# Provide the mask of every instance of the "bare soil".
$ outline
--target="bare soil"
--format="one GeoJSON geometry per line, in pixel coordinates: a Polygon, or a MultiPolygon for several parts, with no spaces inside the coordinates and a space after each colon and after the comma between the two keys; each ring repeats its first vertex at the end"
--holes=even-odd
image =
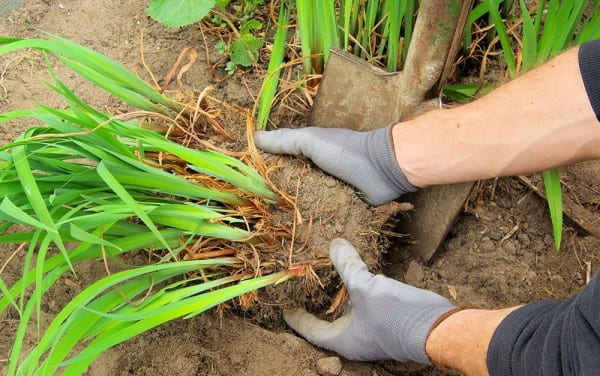
{"type": "MultiPolygon", "coordinates": [[[[570,296],[586,283],[586,277],[597,270],[600,263],[600,241],[582,228],[580,215],[574,214],[580,225],[567,217],[560,251],[554,251],[550,219],[545,201],[531,188],[540,180],[538,176],[507,178],[479,182],[437,255],[427,264],[405,251],[401,238],[386,236],[395,220],[410,220],[410,212],[397,215],[394,206],[388,206],[375,210],[368,207],[353,190],[302,160],[264,155],[268,165],[285,164],[272,177],[278,187],[296,199],[303,221],[295,223],[294,231],[307,243],[295,244],[294,251],[326,262],[327,243],[335,237],[343,236],[352,241],[373,270],[419,287],[430,289],[450,298],[455,304],[493,308],[527,303],[539,299],[558,299],[570,296]]],[[[257,302],[246,312],[235,309],[222,312],[211,311],[189,320],[180,320],[160,327],[106,352],[89,369],[88,375],[229,375],[234,374],[315,375],[317,360],[333,355],[312,346],[292,333],[281,318],[281,307],[290,304],[301,304],[319,315],[324,313],[341,284],[329,266],[317,271],[322,285],[296,281],[259,292],[257,302]]],[[[40,30],[58,34],[108,55],[150,81],[141,59],[142,49],[145,62],[156,77],[165,77],[183,48],[192,47],[199,53],[199,60],[184,77],[185,88],[198,92],[211,85],[216,88],[213,96],[242,108],[252,109],[262,78],[259,69],[241,70],[231,77],[224,72],[225,60],[213,49],[218,38],[203,31],[197,26],[169,30],[151,20],[143,13],[148,1],[28,0],[24,6],[0,19],[0,34],[18,37],[40,36],[40,30]]],[[[0,111],[31,108],[35,101],[57,106],[63,105],[43,84],[48,78],[43,56],[26,50],[0,58],[0,111]]],[[[564,189],[575,204],[594,220],[600,220],[600,165],[594,161],[563,169],[564,189]]],[[[78,276],[68,275],[48,293],[43,309],[47,321],[78,292],[105,272],[102,263],[89,263],[79,266],[78,276]]],[[[454,373],[393,362],[363,363],[343,360],[342,375],[447,375],[454,373]]],[[[94,106],[114,108],[115,102],[64,68],[57,66],[57,74],[83,98],[94,106]]],[[[11,312],[0,315],[0,374],[4,374],[17,316],[11,312]]],[[[272,126],[302,127],[306,118],[307,107],[293,108],[281,106],[275,110],[272,126]]],[[[0,124],[0,143],[10,142],[30,124],[0,124]]],[[[21,266],[18,256],[6,269],[2,277],[10,285],[18,276],[21,266]]],[[[0,255],[0,266],[12,254],[15,248],[4,246],[0,255]]],[[[226,127],[238,131],[246,126],[232,117],[226,127]]],[[[289,240],[283,242],[280,252],[283,259],[291,248],[289,240]]],[[[291,222],[283,211],[281,221],[291,222]]]]}

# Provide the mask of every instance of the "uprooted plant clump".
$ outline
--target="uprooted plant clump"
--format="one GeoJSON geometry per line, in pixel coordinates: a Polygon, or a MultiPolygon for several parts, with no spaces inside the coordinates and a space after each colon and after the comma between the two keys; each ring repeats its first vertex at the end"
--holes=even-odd
{"type": "Polygon", "coordinates": [[[268,327],[280,325],[281,307],[302,306],[317,313],[336,313],[342,306],[344,292],[327,256],[329,242],[336,237],[346,238],[354,244],[371,270],[379,270],[382,256],[386,249],[390,236],[396,238],[403,236],[390,231],[398,217],[412,208],[410,204],[391,203],[378,208],[370,208],[354,189],[333,177],[328,175],[305,159],[295,157],[271,155],[257,151],[252,141],[253,121],[247,110],[238,108],[208,95],[202,101],[204,121],[213,125],[170,133],[169,137],[186,146],[197,149],[209,148],[240,158],[262,174],[282,200],[276,204],[262,204],[246,214],[247,223],[255,234],[255,241],[236,244],[213,244],[208,240],[189,246],[184,252],[186,260],[225,255],[235,256],[243,261],[244,268],[235,272],[259,275],[303,265],[303,272],[299,277],[282,284],[271,286],[245,295],[235,302],[246,318],[268,327]]]}
{"type": "MultiPolygon", "coordinates": [[[[183,50],[167,77],[162,81],[161,90],[189,108],[187,116],[179,116],[176,122],[163,123],[170,131],[165,135],[179,144],[196,150],[213,150],[241,160],[260,174],[279,198],[277,204],[247,197],[249,206],[236,208],[244,219],[247,230],[252,232],[253,239],[247,242],[223,242],[218,239],[201,239],[183,250],[183,259],[199,259],[232,255],[242,261],[242,267],[231,272],[235,274],[262,275],[303,266],[302,272],[299,278],[244,295],[235,302],[248,318],[265,326],[280,325],[281,307],[303,306],[318,313],[337,313],[346,297],[332,268],[327,253],[329,242],[336,237],[346,238],[355,245],[370,268],[377,271],[390,236],[397,240],[404,236],[391,231],[399,214],[413,209],[410,204],[391,203],[375,209],[368,206],[352,188],[313,166],[309,161],[293,157],[269,155],[258,151],[253,144],[254,117],[248,110],[216,98],[215,87],[207,87],[199,93],[191,92],[182,85],[181,77],[189,70],[196,56],[192,48],[183,50]],[[169,83],[186,55],[190,57],[190,64],[182,66],[177,75],[177,89],[169,91],[169,83]]],[[[168,169],[206,186],[213,186],[216,181],[188,171],[183,160],[162,155],[159,160],[171,165],[168,169]]],[[[239,193],[233,186],[214,186],[239,193]]],[[[297,117],[301,123],[296,126],[303,126],[303,117],[297,117]]]]}
{"type": "MultiPolygon", "coordinates": [[[[248,111],[238,109],[208,96],[210,89],[189,95],[182,87],[166,96],[170,79],[181,58],[158,91],[109,58],[57,36],[44,39],[0,38],[0,54],[24,48],[39,49],[62,62],[82,77],[116,97],[132,109],[108,114],[85,103],[50,70],[51,88],[68,103],[64,110],[43,105],[34,110],[4,112],[1,122],[34,118],[45,125],[31,127],[14,142],[2,146],[1,180],[6,194],[0,206],[3,233],[23,224],[33,229],[0,235],[1,243],[26,242],[28,254],[21,278],[9,288],[3,283],[2,311],[12,304],[20,316],[9,373],[18,368],[35,370],[58,366],[84,336],[95,340],[69,363],[67,372],[84,371],[92,360],[106,349],[174,318],[193,316],[236,297],[240,308],[255,315],[257,322],[277,322],[281,305],[300,305],[333,313],[343,306],[344,289],[332,303],[325,292],[337,289],[325,251],[330,240],[339,236],[349,239],[362,251],[365,261],[374,268],[381,257],[382,228],[398,205],[372,210],[359,200],[354,191],[299,160],[278,157],[265,164],[252,143],[253,121],[248,111]],[[24,335],[34,314],[40,315],[44,292],[79,262],[101,259],[108,275],[91,285],[62,309],[32,351],[24,346],[24,335]],[[149,254],[150,265],[112,273],[109,263],[120,264],[141,249],[149,254]],[[255,289],[300,276],[293,284],[276,286],[260,295],[255,289]],[[221,118],[228,112],[228,122],[240,125],[228,130],[221,118]],[[190,283],[166,282],[184,274],[190,283]],[[34,288],[31,298],[23,296],[28,287],[34,288]],[[23,363],[17,360],[22,351],[28,353],[23,363]],[[51,243],[59,249],[55,255],[50,248],[51,243]],[[28,307],[22,313],[18,304],[28,307]],[[135,297],[140,304],[130,304],[135,297]],[[74,242],[73,250],[65,245],[74,242]]],[[[185,53],[193,58],[194,52],[188,48],[185,53]]],[[[180,69],[178,80],[189,66],[180,69]]]]}

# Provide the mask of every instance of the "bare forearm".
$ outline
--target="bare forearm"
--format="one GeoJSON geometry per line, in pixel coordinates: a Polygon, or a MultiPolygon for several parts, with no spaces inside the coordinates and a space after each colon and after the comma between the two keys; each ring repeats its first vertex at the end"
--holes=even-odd
{"type": "Polygon", "coordinates": [[[551,61],[511,82],[507,83],[486,96],[464,106],[446,110],[436,110],[395,126],[392,133],[396,157],[408,179],[414,185],[420,187],[533,172],[588,159],[600,158],[600,125],[589,102],[579,70],[576,47],[551,61]]]}
{"type": "Polygon", "coordinates": [[[490,310],[470,309],[457,312],[448,317],[432,330],[426,342],[426,352],[435,365],[460,371],[467,375],[488,375],[487,360],[488,347],[494,332],[502,320],[517,307],[498,310],[490,310]]]}

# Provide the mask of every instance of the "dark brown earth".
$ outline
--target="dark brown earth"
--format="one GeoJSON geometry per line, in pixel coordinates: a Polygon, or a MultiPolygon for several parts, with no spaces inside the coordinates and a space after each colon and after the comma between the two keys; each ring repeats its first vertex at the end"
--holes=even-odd
{"type": "MultiPolygon", "coordinates": [[[[272,176],[278,186],[297,200],[304,222],[296,225],[298,233],[310,233],[310,240],[302,250],[314,257],[326,254],[327,243],[334,237],[345,236],[353,242],[374,271],[383,270],[387,275],[423,288],[431,289],[453,300],[455,304],[493,308],[527,303],[537,299],[564,298],[579,290],[600,264],[600,242],[567,217],[560,251],[554,251],[550,220],[545,201],[522,179],[516,177],[479,182],[438,253],[430,263],[425,263],[405,251],[398,239],[382,236],[381,221],[389,214],[369,209],[351,189],[299,159],[265,156],[268,163],[282,162],[287,167],[272,176]]],[[[98,359],[89,370],[89,375],[263,375],[315,375],[317,360],[333,355],[313,347],[293,334],[282,321],[280,312],[284,303],[299,302],[322,315],[339,287],[339,282],[329,267],[318,272],[325,286],[315,285],[309,290],[301,280],[261,291],[257,303],[247,312],[227,311],[221,316],[213,310],[193,319],[172,322],[110,350],[98,359]]],[[[187,89],[198,92],[211,85],[217,88],[212,96],[250,110],[262,79],[259,69],[242,70],[229,77],[224,71],[224,59],[212,48],[219,39],[195,26],[170,30],[148,19],[143,10],[148,1],[30,0],[0,21],[0,34],[21,37],[40,36],[38,29],[58,34],[106,54],[149,80],[140,58],[142,34],[145,62],[157,77],[165,77],[179,54],[186,46],[198,50],[199,59],[183,79],[187,89]]],[[[27,51],[0,58],[0,111],[29,108],[37,101],[58,106],[62,105],[43,83],[47,78],[45,62],[39,54],[27,51]]],[[[564,189],[581,210],[600,221],[600,164],[586,163],[563,170],[564,189]]],[[[47,294],[43,309],[46,320],[96,277],[104,276],[104,265],[88,263],[79,267],[78,277],[68,276],[47,294]]],[[[343,375],[444,375],[452,373],[391,362],[362,363],[343,360],[343,375]]],[[[57,73],[89,103],[96,106],[114,105],[106,95],[99,92],[64,68],[57,66],[57,73]]],[[[280,106],[274,114],[272,126],[302,127],[308,107],[289,102],[288,106],[280,106]]],[[[9,350],[18,317],[13,313],[3,313],[0,322],[0,374],[4,374],[9,350]]],[[[0,143],[9,142],[26,128],[28,124],[0,124],[0,143]]],[[[1,276],[9,285],[18,275],[21,265],[18,255],[1,276]]],[[[15,248],[3,246],[0,256],[0,265],[4,264],[15,248]]],[[[244,124],[224,124],[232,129],[243,129],[244,124]]],[[[279,252],[288,253],[288,241],[279,252]]],[[[538,176],[530,176],[527,180],[540,181],[538,176]]],[[[410,213],[398,217],[407,221],[410,213]]]]}

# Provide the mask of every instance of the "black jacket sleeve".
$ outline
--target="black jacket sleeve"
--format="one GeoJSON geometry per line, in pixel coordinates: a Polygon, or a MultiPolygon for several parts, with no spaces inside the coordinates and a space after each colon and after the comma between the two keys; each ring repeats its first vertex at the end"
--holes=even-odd
{"type": "Polygon", "coordinates": [[[597,375],[600,371],[600,279],[598,272],[587,286],[579,293],[566,301],[542,301],[527,305],[512,312],[500,324],[494,333],[488,349],[487,363],[490,375],[520,375],[597,375]]]}
{"type": "MultiPolygon", "coordinates": [[[[503,320],[493,334],[488,350],[487,362],[490,375],[500,375],[504,376],[515,375],[600,375],[600,278],[597,272],[594,277],[583,290],[569,299],[562,301],[549,300],[529,304],[514,311],[503,320]]],[[[598,119],[600,122],[600,40],[583,44],[579,50],[579,67],[589,100],[598,119]]]]}
{"type": "Polygon", "coordinates": [[[596,40],[582,45],[579,50],[579,67],[590,102],[598,120],[600,121],[600,40],[596,40]]]}

